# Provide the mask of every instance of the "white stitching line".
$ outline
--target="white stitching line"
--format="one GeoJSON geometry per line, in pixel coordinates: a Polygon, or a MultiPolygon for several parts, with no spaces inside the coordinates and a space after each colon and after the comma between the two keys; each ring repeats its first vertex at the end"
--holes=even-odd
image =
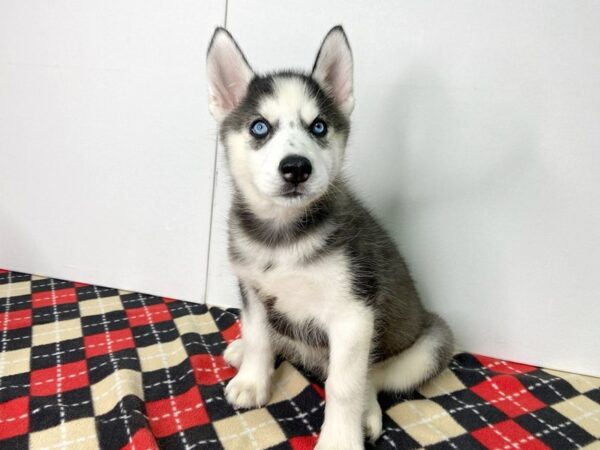
{"type": "Polygon", "coordinates": [[[562,437],[567,440],[578,448],[582,447],[571,438],[560,431],[559,428],[552,425],[548,423],[532,411],[528,410],[517,401],[513,400],[513,396],[505,394],[495,382],[491,382],[491,386],[501,395],[505,396],[506,398],[516,406],[520,408],[525,412],[552,431],[556,431],[562,437]]]}
{"type": "MultiPolygon", "coordinates": [[[[121,387],[120,369],[117,360],[115,360],[110,339],[107,339],[108,352],[108,356],[113,369],[113,372],[117,380],[116,385],[119,409],[122,415],[126,414],[123,403],[124,396],[121,387]]],[[[132,431],[130,427],[129,421],[123,421],[124,424],[128,440],[132,445],[132,450],[135,450],[135,443],[132,436],[132,431]]],[[[94,289],[98,300],[96,300],[101,311],[101,315],[106,318],[104,305],[100,298],[99,292],[94,285],[94,289]]],[[[105,334],[108,335],[109,331],[108,324],[104,324],[105,334]]],[[[111,389],[101,396],[103,397],[113,390],[111,389]]],[[[100,399],[92,399],[95,401],[100,399]]]]}
{"type": "MultiPolygon", "coordinates": [[[[8,324],[10,308],[9,302],[7,301],[5,307],[3,322],[2,335],[2,348],[0,354],[0,391],[1,391],[5,365],[6,365],[7,354],[6,350],[8,346],[8,341],[6,338],[8,331],[8,324]]],[[[8,294],[7,300],[10,299],[11,292],[12,288],[11,276],[11,272],[8,272],[7,278],[8,280],[7,294],[8,294]]]]}
{"type": "MultiPolygon", "coordinates": [[[[276,386],[284,395],[298,415],[296,417],[300,418],[305,425],[310,434],[316,438],[317,434],[306,418],[307,413],[302,413],[296,402],[294,401],[292,397],[283,386],[282,380],[281,380],[276,383],[276,386]]],[[[297,369],[293,368],[294,372],[297,369]]],[[[307,382],[309,381],[305,379],[307,382]]]]}
{"type": "MultiPolygon", "coordinates": [[[[450,409],[444,409],[441,413],[430,416],[424,420],[405,425],[401,428],[386,427],[384,431],[391,431],[400,432],[415,426],[424,424],[425,420],[436,420],[441,417],[450,416],[455,413],[464,410],[473,409],[484,423],[489,423],[475,408],[482,406],[494,404],[504,400],[504,398],[499,398],[473,404],[469,404],[459,399],[452,393],[444,389],[439,383],[435,385],[446,395],[448,395],[463,406],[450,409]]],[[[532,385],[523,389],[516,393],[512,394],[513,398],[533,390],[537,387],[563,379],[560,377],[554,377],[547,380],[537,377],[539,381],[532,385]]],[[[462,366],[453,360],[451,365],[460,369],[476,371],[481,373],[482,368],[478,370],[462,366]]],[[[575,421],[579,420],[589,415],[593,415],[600,411],[600,410],[589,412],[573,420],[575,421]]],[[[552,430],[542,430],[544,431],[535,433],[536,437],[553,432],[552,430]]],[[[556,426],[561,428],[572,423],[570,420],[556,426]]],[[[494,429],[493,424],[489,424],[490,428],[500,435],[499,430],[494,429]]],[[[524,441],[534,439],[531,437],[524,441]]],[[[512,447],[509,445],[504,448],[512,447]]],[[[435,383],[435,379],[431,381],[435,383]]],[[[385,437],[384,433],[381,437],[385,437]]]]}
{"type": "MultiPolygon", "coordinates": [[[[77,327],[64,328],[60,331],[64,333],[81,330],[84,328],[92,327],[96,327],[105,323],[115,324],[129,319],[125,317],[123,318],[119,318],[106,322],[96,322],[89,324],[81,325],[77,327]]],[[[171,332],[177,329],[173,327],[165,330],[156,330],[159,334],[171,332]]],[[[29,339],[30,336],[22,336],[8,339],[7,341],[14,341],[22,339],[29,339]]],[[[37,337],[53,334],[53,332],[34,333],[37,337]]],[[[35,324],[30,327],[32,328],[45,326],[52,322],[41,324],[35,324]]],[[[58,320],[61,321],[75,320],[78,319],[81,323],[81,318],[67,318],[58,320]]],[[[154,334],[150,332],[135,336],[139,337],[144,337],[154,334]]],[[[77,311],[77,309],[71,309],[73,310],[64,311],[60,314],[65,314],[77,311]]],[[[157,323],[167,322],[171,321],[175,322],[176,318],[172,318],[167,320],[158,322],[157,323]]],[[[184,307],[176,307],[171,311],[176,311],[186,308],[184,307]]],[[[191,314],[197,316],[204,316],[207,312],[200,314],[191,314]]],[[[138,317],[148,317],[145,315],[135,316],[138,317]]],[[[101,333],[96,333],[88,336],[94,336],[101,333]]],[[[209,322],[199,324],[201,325],[211,323],[209,322]]],[[[119,330],[110,330],[114,332],[119,330]]],[[[85,317],[93,317],[91,316],[82,316],[85,317]]],[[[142,324],[135,327],[143,326],[142,324]]],[[[125,309],[121,309],[122,311],[126,311],[125,309]]],[[[76,337],[82,337],[81,335],[76,337]]]]}
{"type": "MultiPolygon", "coordinates": [[[[12,422],[18,420],[41,413],[47,409],[59,408],[59,404],[46,404],[32,410],[31,413],[25,413],[18,416],[7,417],[7,418],[0,420],[0,423],[12,422]]],[[[65,409],[75,408],[92,403],[94,401],[102,398],[109,394],[103,393],[101,396],[86,400],[69,404],[61,404],[65,409]]],[[[215,401],[221,401],[225,400],[223,397],[216,396],[203,400],[206,405],[215,401]]],[[[117,416],[109,419],[103,419],[99,417],[95,417],[95,419],[107,423],[117,420],[117,416]]],[[[161,416],[163,418],[173,417],[178,414],[166,413],[161,416]]],[[[148,421],[153,421],[156,420],[152,418],[143,414],[148,421]]],[[[120,398],[115,404],[122,402],[123,398],[120,398]]],[[[142,401],[144,400],[134,394],[133,395],[142,401]]],[[[126,380],[123,384],[129,384],[126,380]]],[[[131,411],[139,412],[136,409],[131,411]]]]}
{"type": "MultiPolygon", "coordinates": [[[[185,448],[189,447],[185,433],[185,431],[178,416],[179,415],[173,415],[179,436],[185,448]]],[[[172,385],[168,383],[169,402],[173,414],[175,414],[177,409],[175,398],[175,394],[172,385]]],[[[162,355],[161,360],[166,374],[167,379],[170,383],[171,377],[168,362],[166,355],[162,355]]],[[[149,324],[159,347],[159,352],[162,354],[163,345],[156,331],[155,325],[152,322],[149,324]]],[[[140,294],[138,294],[138,298],[142,303],[143,307],[146,312],[148,307],[145,303],[146,299],[142,299],[140,294]]]]}
{"type": "MultiPolygon", "coordinates": [[[[455,443],[451,441],[449,436],[448,436],[439,428],[435,425],[435,421],[428,420],[424,423],[427,427],[440,436],[453,448],[458,449],[455,443]]],[[[408,401],[407,403],[410,408],[415,412],[422,418],[425,419],[426,417],[420,410],[420,409],[415,406],[414,402],[408,401]]]]}
{"type": "MultiPolygon", "coordinates": [[[[57,404],[59,408],[59,415],[60,425],[59,423],[61,443],[60,448],[64,448],[64,442],[67,439],[65,426],[66,420],[66,412],[63,403],[62,381],[57,381],[56,392],[57,400],[57,404]]],[[[60,339],[61,335],[59,325],[60,321],[56,320],[53,322],[56,339],[55,350],[59,351],[60,339]]],[[[57,354],[56,361],[57,378],[60,378],[62,370],[61,357],[57,354]]],[[[58,311],[56,299],[52,299],[52,305],[53,311],[56,315],[56,319],[58,319],[57,311],[58,311]]],[[[53,295],[55,291],[52,279],[50,282],[51,291],[53,295]]]]}
{"type": "MultiPolygon", "coordinates": [[[[212,373],[231,369],[228,367],[216,367],[213,369],[198,367],[197,368],[191,369],[183,375],[173,381],[173,383],[183,380],[187,374],[197,371],[198,372],[208,372],[212,373]]],[[[74,378],[94,371],[110,363],[105,361],[91,368],[70,374],[63,377],[60,379],[65,379],[74,378]]],[[[154,355],[147,357],[138,357],[136,358],[125,356],[120,357],[115,359],[115,361],[123,360],[144,361],[156,358],[161,356],[154,355]]],[[[32,383],[31,386],[35,386],[46,383],[53,383],[58,379],[54,378],[46,378],[46,379],[32,383]]],[[[31,384],[17,384],[19,385],[8,385],[0,387],[0,391],[1,391],[10,387],[14,388],[27,387],[31,384]]],[[[171,356],[182,351],[178,349],[163,355],[171,356]]],[[[152,385],[143,385],[146,387],[156,386],[160,384],[165,384],[165,379],[152,385]]],[[[26,360],[24,357],[19,360],[14,360],[10,362],[24,361],[26,360]]],[[[82,350],[80,349],[74,349],[64,352],[58,352],[61,353],[67,353],[74,350],[82,350]]],[[[199,342],[190,341],[190,345],[199,342]]],[[[166,343],[176,342],[176,340],[175,340],[166,343]]],[[[112,341],[117,343],[118,340],[112,341]]],[[[46,370],[44,369],[35,369],[38,370],[46,370]]],[[[225,341],[221,341],[223,344],[225,341]]]]}
{"type": "MultiPolygon", "coordinates": [[[[472,407],[473,412],[481,419],[483,423],[486,423],[491,430],[502,439],[507,442],[509,448],[513,446],[513,441],[509,437],[505,435],[496,427],[489,423],[489,421],[474,407],[472,407]]],[[[432,380],[433,383],[446,394],[451,396],[450,397],[454,400],[460,404],[462,404],[467,410],[469,405],[465,402],[461,400],[453,393],[449,392],[439,384],[432,380]]],[[[483,402],[477,406],[481,406],[491,403],[489,402],[483,402]]],[[[518,445],[515,447],[518,448],[518,445]]]]}
{"type": "MultiPolygon", "coordinates": [[[[596,377],[592,377],[576,374],[565,372],[560,372],[565,375],[560,377],[569,383],[573,388],[579,392],[573,385],[569,380],[579,380],[585,382],[586,385],[591,388],[590,391],[595,390],[600,389],[600,385],[594,385],[591,381],[591,379],[597,379],[596,377]]],[[[547,371],[545,368],[544,370],[546,373],[547,371]]]]}
{"type": "Polygon", "coordinates": [[[500,395],[505,400],[509,401],[516,406],[545,426],[551,431],[555,431],[561,436],[567,440],[578,448],[582,447],[574,441],[559,430],[558,427],[555,427],[550,424],[546,423],[542,418],[537,416],[534,412],[528,410],[519,403],[513,399],[515,395],[508,395],[503,392],[496,383],[492,381],[491,377],[485,372],[484,368],[480,368],[482,369],[477,370],[490,384],[500,395]]]}
{"type": "MultiPolygon", "coordinates": [[[[545,433],[549,433],[553,431],[549,430],[546,430],[548,429],[542,431],[545,433]]],[[[553,391],[557,392],[556,391],[553,386],[550,385],[550,387],[553,391]]],[[[564,399],[564,398],[562,395],[558,394],[556,394],[560,397],[564,399]]],[[[585,381],[591,385],[592,384],[588,382],[590,381],[585,380],[585,381]]],[[[540,379],[539,377],[532,376],[535,378],[540,379]]],[[[541,381],[545,382],[547,381],[543,380],[541,381]]],[[[557,426],[559,426],[559,427],[563,424],[557,426]]],[[[581,411],[581,408],[577,408],[580,409],[581,411]]],[[[525,374],[528,375],[530,374],[525,374]]],[[[561,378],[556,378],[559,379],[561,378]]],[[[215,345],[214,343],[213,345],[215,345]]],[[[217,369],[219,369],[218,367],[217,369]]]]}
{"type": "MultiPolygon", "coordinates": [[[[200,341],[201,339],[200,345],[203,345],[206,351],[209,356],[213,369],[217,367],[215,356],[210,352],[210,348],[206,345],[206,341],[203,335],[199,333],[200,341]]],[[[234,413],[238,418],[243,428],[247,430],[248,425],[242,414],[238,410],[234,408],[234,413]]],[[[221,386],[223,392],[225,388],[225,383],[221,376],[216,371],[216,377],[218,382],[221,386]]],[[[258,444],[255,438],[251,432],[250,439],[253,446],[256,450],[258,448],[258,444]]],[[[192,312],[187,303],[183,303],[188,309],[188,311],[193,318],[192,320],[195,322],[195,315],[191,315],[192,312]]],[[[213,319],[214,323],[218,320],[213,319]]],[[[225,314],[223,313],[219,317],[221,317],[225,314]]],[[[212,313],[210,317],[212,318],[212,313]]]]}
{"type": "Polygon", "coordinates": [[[21,273],[17,275],[15,272],[9,271],[8,270],[5,273],[10,277],[12,274],[12,279],[15,280],[26,278],[31,276],[32,275],[28,274],[21,273]]]}
{"type": "MultiPolygon", "coordinates": [[[[571,400],[575,398],[568,399],[564,396],[551,384],[547,386],[560,398],[568,404],[576,409],[581,413],[585,413],[585,410],[571,400]]],[[[541,380],[541,378],[531,373],[525,373],[519,372],[521,375],[536,379],[537,380],[541,380]]],[[[501,359],[501,363],[511,370],[517,371],[509,365],[507,361],[502,361],[501,359]]],[[[597,423],[600,423],[599,419],[595,417],[592,417],[592,420],[597,423]]]]}

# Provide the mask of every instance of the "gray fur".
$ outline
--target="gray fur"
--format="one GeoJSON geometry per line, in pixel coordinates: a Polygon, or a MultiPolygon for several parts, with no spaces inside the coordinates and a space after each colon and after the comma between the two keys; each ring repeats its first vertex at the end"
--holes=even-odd
{"type": "MultiPolygon", "coordinates": [[[[309,265],[342,252],[349,267],[353,297],[364,304],[374,313],[374,334],[371,346],[370,357],[372,363],[380,362],[400,354],[432,330],[437,330],[442,339],[437,350],[434,375],[447,365],[453,351],[453,339],[451,331],[443,320],[423,307],[408,268],[392,239],[353,193],[341,175],[331,181],[326,192],[311,203],[288,224],[261,219],[250,207],[234,177],[234,192],[229,221],[230,234],[229,251],[231,260],[242,265],[248,263],[252,257],[242,247],[247,240],[266,249],[292,249],[301,241],[310,237],[319,237],[322,244],[297,264],[309,265]]],[[[316,100],[320,117],[346,143],[350,129],[349,119],[336,105],[334,101],[311,76],[300,72],[283,71],[261,76],[255,76],[250,82],[245,96],[234,110],[225,117],[220,128],[222,142],[226,143],[228,133],[246,130],[257,117],[259,104],[267,97],[274,96],[274,85],[278,78],[291,79],[303,84],[308,95],[316,100]]],[[[245,309],[250,289],[264,306],[270,328],[280,352],[291,359],[313,367],[325,367],[324,361],[309,361],[294,357],[295,349],[303,346],[312,348],[317,358],[327,358],[328,335],[312,321],[299,322],[295,317],[288,317],[277,308],[278,299],[254,286],[241,284],[240,289],[245,309]]],[[[280,124],[271,122],[271,131],[265,139],[250,141],[251,151],[259,151],[278,131],[280,124]]],[[[324,151],[328,151],[329,137],[318,138],[311,136],[324,151]]],[[[274,263],[270,262],[262,268],[262,273],[274,270],[274,263]]],[[[291,122],[289,126],[309,128],[311,124],[291,122]]],[[[232,157],[226,147],[228,161],[232,157]]]]}
{"type": "MultiPolygon", "coordinates": [[[[236,196],[231,212],[230,225],[256,242],[269,247],[292,246],[298,240],[312,234],[320,234],[323,229],[333,229],[325,237],[325,244],[303,263],[310,264],[319,258],[324,258],[341,248],[349,259],[353,274],[352,285],[355,295],[375,310],[375,333],[371,358],[373,362],[378,362],[400,353],[414,343],[423,331],[433,325],[446,327],[447,344],[441,347],[439,358],[440,368],[448,363],[452,350],[452,336],[445,322],[437,316],[424,309],[407,266],[392,239],[350,190],[344,179],[338,179],[320,200],[315,203],[295,222],[284,228],[274,226],[269,222],[257,219],[244,204],[242,196],[236,196]]],[[[300,340],[309,345],[314,345],[314,338],[303,339],[313,324],[299,324],[297,330],[293,330],[294,324],[290,321],[285,321],[285,325],[274,330],[291,339],[300,340]],[[281,333],[282,328],[286,329],[285,333],[281,333]]],[[[273,298],[268,310],[272,317],[277,312],[273,298]]],[[[277,316],[276,322],[282,324],[286,318],[277,316]]],[[[320,345],[326,345],[326,340],[319,339],[320,345]]]]}

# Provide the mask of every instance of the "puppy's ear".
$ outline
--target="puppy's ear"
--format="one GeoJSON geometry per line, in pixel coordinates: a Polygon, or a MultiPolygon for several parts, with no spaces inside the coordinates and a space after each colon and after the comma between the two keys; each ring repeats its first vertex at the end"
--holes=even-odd
{"type": "Polygon", "coordinates": [[[345,33],[342,27],[338,25],[329,31],[324,40],[317,55],[315,63],[312,72],[312,76],[320,85],[333,99],[336,104],[346,115],[350,115],[354,107],[353,86],[353,64],[352,53],[345,33]]]}
{"type": "Polygon", "coordinates": [[[223,27],[216,29],[208,49],[207,60],[207,67],[209,98],[209,108],[214,118],[220,123],[240,102],[245,95],[249,84],[255,75],[233,38],[223,27]]]}

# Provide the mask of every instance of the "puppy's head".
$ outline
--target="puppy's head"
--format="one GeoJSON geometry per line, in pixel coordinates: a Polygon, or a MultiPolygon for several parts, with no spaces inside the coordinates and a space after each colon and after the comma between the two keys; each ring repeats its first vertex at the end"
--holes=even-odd
{"type": "Polygon", "coordinates": [[[340,171],[349,130],[349,117],[353,108],[352,54],[344,31],[339,26],[332,29],[325,38],[318,53],[311,73],[279,72],[263,76],[255,74],[231,35],[222,28],[216,30],[208,50],[207,63],[210,111],[220,125],[220,135],[226,151],[231,174],[238,190],[251,208],[265,211],[304,208],[325,193],[340,171]]]}

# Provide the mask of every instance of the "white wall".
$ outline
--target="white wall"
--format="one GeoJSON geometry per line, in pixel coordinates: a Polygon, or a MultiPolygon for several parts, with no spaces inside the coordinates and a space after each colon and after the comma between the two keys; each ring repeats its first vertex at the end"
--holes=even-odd
{"type": "Polygon", "coordinates": [[[600,4],[589,0],[575,3],[542,1],[404,1],[354,2],[305,0],[296,7],[273,0],[218,0],[164,2],[133,0],[78,3],[6,0],[0,4],[0,266],[197,301],[205,299],[214,304],[238,305],[238,293],[226,261],[225,221],[228,204],[228,182],[222,159],[213,178],[216,132],[206,107],[204,53],[213,27],[226,21],[256,69],[267,70],[288,66],[309,68],[323,35],[334,24],[343,22],[353,46],[356,64],[356,107],[347,167],[354,184],[398,241],[415,274],[426,303],[450,320],[462,348],[490,355],[599,375],[600,223],[600,119],[600,4]],[[210,252],[208,256],[213,180],[216,184],[210,252]]]}
{"type": "MultiPolygon", "coordinates": [[[[379,2],[306,1],[296,10],[277,0],[229,1],[227,24],[255,68],[262,71],[289,66],[309,69],[323,34],[335,23],[343,23],[353,46],[356,66],[356,105],[347,165],[354,185],[395,236],[411,266],[427,305],[449,319],[463,349],[500,357],[600,375],[600,280],[600,27],[600,3],[589,1],[574,3],[541,1],[379,2]]],[[[227,271],[224,233],[228,188],[221,161],[217,178],[208,302],[238,304],[236,284],[227,271]]]]}
{"type": "Polygon", "coordinates": [[[77,2],[58,0],[52,2],[7,0],[0,3],[0,267],[90,282],[199,301],[204,300],[216,138],[215,127],[207,111],[204,57],[213,27],[224,24],[225,0],[179,1],[113,0],[77,2]]]}

